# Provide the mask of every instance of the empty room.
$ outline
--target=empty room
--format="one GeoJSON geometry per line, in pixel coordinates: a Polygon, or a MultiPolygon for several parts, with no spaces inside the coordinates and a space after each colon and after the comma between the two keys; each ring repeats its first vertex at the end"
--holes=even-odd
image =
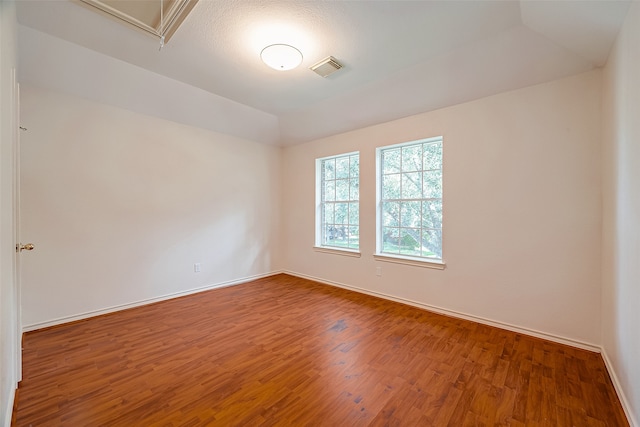
{"type": "Polygon", "coordinates": [[[0,0],[0,362],[0,426],[640,426],[640,2],[634,0],[374,1],[267,0],[0,0]]]}

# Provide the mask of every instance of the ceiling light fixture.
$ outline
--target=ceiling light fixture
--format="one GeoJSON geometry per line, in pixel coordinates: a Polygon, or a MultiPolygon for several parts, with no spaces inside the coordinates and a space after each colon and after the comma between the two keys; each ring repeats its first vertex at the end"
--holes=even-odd
{"type": "Polygon", "coordinates": [[[284,44],[274,44],[264,48],[261,53],[261,58],[264,63],[275,70],[284,71],[293,69],[300,65],[303,58],[302,54],[299,50],[292,46],[284,44]]]}

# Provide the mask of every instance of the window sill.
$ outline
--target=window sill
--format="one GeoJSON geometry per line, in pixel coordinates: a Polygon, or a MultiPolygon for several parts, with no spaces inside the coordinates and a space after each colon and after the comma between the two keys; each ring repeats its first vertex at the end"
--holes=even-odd
{"type": "Polygon", "coordinates": [[[444,261],[437,260],[423,259],[401,256],[396,256],[388,254],[374,254],[374,259],[378,261],[388,262],[402,264],[434,269],[443,270],[445,269],[446,265],[444,261]]]}
{"type": "Polygon", "coordinates": [[[324,247],[318,246],[313,246],[314,251],[319,252],[339,255],[353,257],[361,257],[361,253],[359,251],[350,249],[344,249],[324,247]]]}

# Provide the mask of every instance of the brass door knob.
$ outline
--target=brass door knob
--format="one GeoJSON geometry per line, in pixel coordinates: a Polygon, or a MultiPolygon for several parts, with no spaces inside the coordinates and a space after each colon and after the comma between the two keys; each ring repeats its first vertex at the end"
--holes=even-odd
{"type": "Polygon", "coordinates": [[[20,252],[24,250],[30,251],[34,249],[35,248],[34,244],[30,243],[28,243],[23,245],[21,244],[17,245],[17,248],[19,251],[20,252]]]}

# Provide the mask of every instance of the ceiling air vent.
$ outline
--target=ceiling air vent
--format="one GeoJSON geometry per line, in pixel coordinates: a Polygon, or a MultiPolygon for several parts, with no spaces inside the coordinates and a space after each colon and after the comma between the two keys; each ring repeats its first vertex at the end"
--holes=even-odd
{"type": "Polygon", "coordinates": [[[322,77],[326,77],[330,75],[344,66],[338,62],[337,59],[332,56],[330,56],[322,60],[311,66],[310,69],[322,77]]]}

